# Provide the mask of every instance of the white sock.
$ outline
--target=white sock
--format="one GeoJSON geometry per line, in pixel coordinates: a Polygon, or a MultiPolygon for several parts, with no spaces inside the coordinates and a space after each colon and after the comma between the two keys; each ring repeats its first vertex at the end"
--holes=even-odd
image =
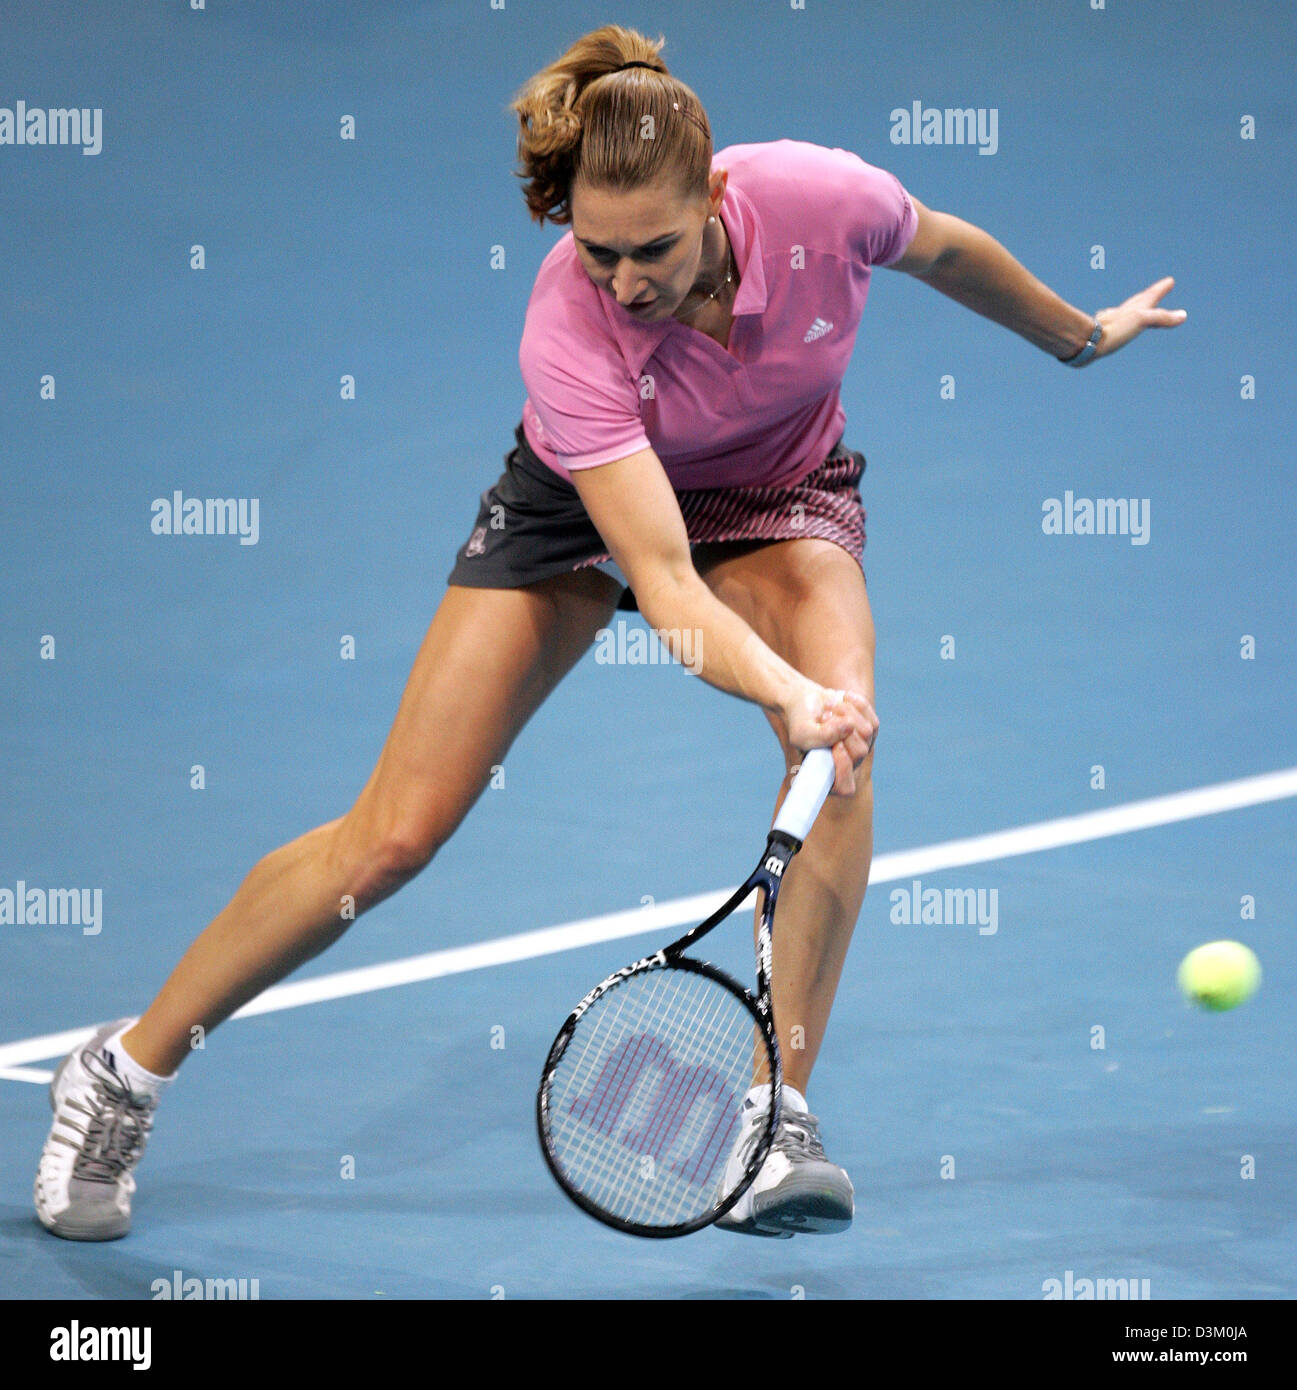
{"type": "Polygon", "coordinates": [[[785,1085],[781,1089],[782,1107],[785,1113],[791,1113],[804,1114],[808,1113],[808,1104],[801,1092],[791,1086],[785,1085]]]}
{"type": "Polygon", "coordinates": [[[133,1092],[146,1094],[156,1099],[175,1078],[177,1073],[165,1077],[159,1076],[147,1070],[131,1056],[122,1042],[122,1035],[135,1026],[136,1020],[132,1020],[104,1041],[101,1050],[110,1053],[117,1071],[133,1092]]]}
{"type": "MultiPolygon", "coordinates": [[[[805,1098],[799,1090],[785,1084],[781,1089],[781,1104],[785,1113],[804,1114],[808,1112],[808,1105],[805,1098]]],[[[748,1105],[760,1109],[768,1109],[770,1102],[770,1094],[771,1088],[769,1083],[751,1087],[745,1097],[745,1109],[748,1105]]]]}

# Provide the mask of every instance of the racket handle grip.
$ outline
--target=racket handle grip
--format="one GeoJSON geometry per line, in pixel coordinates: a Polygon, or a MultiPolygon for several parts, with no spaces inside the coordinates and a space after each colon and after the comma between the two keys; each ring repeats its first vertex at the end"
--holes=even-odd
{"type": "Polygon", "coordinates": [[[835,768],[832,752],[825,748],[816,748],[806,753],[775,821],[773,831],[782,833],[800,842],[805,840],[835,781],[835,768]]]}

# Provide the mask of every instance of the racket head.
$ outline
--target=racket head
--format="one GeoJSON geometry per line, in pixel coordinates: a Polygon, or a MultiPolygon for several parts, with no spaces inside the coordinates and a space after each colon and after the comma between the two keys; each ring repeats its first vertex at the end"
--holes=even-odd
{"type": "Polygon", "coordinates": [[[703,1228],[728,1211],[748,1189],[767,1156],[779,1118],[780,1060],[773,1028],[749,992],[710,963],[661,952],[609,977],[566,1020],[549,1051],[537,1096],[537,1122],[543,1156],[558,1185],[586,1213],[619,1231],[646,1237],[679,1237],[703,1228]],[[730,1172],[742,1105],[763,1050],[772,1088],[772,1103],[740,1174],[730,1172]]]}

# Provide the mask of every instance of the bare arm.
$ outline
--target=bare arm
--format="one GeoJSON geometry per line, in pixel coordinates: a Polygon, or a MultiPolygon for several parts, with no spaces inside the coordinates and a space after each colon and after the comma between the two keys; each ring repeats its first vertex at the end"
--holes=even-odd
{"type": "Polygon", "coordinates": [[[1025,268],[995,239],[979,228],[950,214],[931,211],[911,196],[919,218],[917,231],[905,253],[887,268],[905,271],[968,307],[1015,332],[1053,356],[1063,358],[1079,352],[1089,338],[1096,316],[1103,327],[1103,335],[1094,359],[1113,353],[1147,327],[1174,327],[1185,320],[1185,310],[1162,310],[1155,306],[1174,285],[1173,277],[1163,278],[1115,308],[1103,309],[1095,316],[1070,305],[1025,268]]]}
{"type": "Polygon", "coordinates": [[[869,702],[857,692],[830,692],[800,674],[762,641],[742,618],[713,595],[693,566],[686,528],[672,487],[653,449],[647,449],[616,462],[573,472],[573,480],[587,512],[634,591],[641,613],[678,658],[686,649],[695,657],[695,671],[716,688],[757,704],[782,718],[793,745],[801,749],[832,747],[838,774],[834,789],[845,794],[854,791],[853,769],[864,757],[879,723],[869,702]],[[680,639],[687,631],[692,639],[687,649],[680,639]]]}

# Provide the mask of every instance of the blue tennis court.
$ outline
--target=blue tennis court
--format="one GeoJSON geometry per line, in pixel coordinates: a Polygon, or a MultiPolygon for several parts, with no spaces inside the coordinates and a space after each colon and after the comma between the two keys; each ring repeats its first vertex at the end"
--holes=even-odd
{"type": "MultiPolygon", "coordinates": [[[[1296,215],[1288,6],[1051,3],[769,5],[412,3],[86,7],[22,2],[7,8],[0,104],[101,110],[100,148],[0,144],[0,507],[3,511],[1,889],[84,914],[0,924],[0,1297],[150,1300],[190,1279],[244,1282],[270,1299],[1035,1299],[1099,1279],[1150,1299],[1285,1300],[1296,1297],[1297,936],[1292,287],[1274,245],[1296,215]],[[878,632],[875,868],[808,1101],[856,1188],[855,1225],[837,1238],[636,1240],[594,1224],[564,1199],[541,1163],[532,1111],[542,1060],[562,1016],[596,979],[675,935],[752,867],[783,770],[762,714],[665,664],[582,660],[524,731],[469,819],[418,880],[360,920],[338,944],[207,1039],[161,1104],[126,1239],[95,1246],[50,1238],[30,1201],[53,1066],[92,1024],[138,1012],[261,854],[347,809],[371,770],[454,557],[510,445],[523,400],[517,346],[531,284],[558,231],[529,223],[513,174],[512,92],[582,32],[612,20],[668,39],[664,57],[706,104],[719,146],[789,137],[856,151],[932,206],[982,226],[1069,302],[1099,309],[1170,273],[1189,320],[1077,373],[907,276],[878,270],[844,391],[848,445],[866,454],[867,581],[878,632]],[[1193,1010],[1174,983],[1184,953],[1218,937],[1251,945],[1265,970],[1258,996],[1225,1015],[1193,1010]],[[901,142],[914,105],[979,110],[994,145],[901,142]],[[157,535],[153,518],[209,496],[246,500],[236,535],[157,535]],[[1107,501],[1125,524],[1098,535],[1041,523],[1107,501]]],[[[749,926],[738,920],[711,939],[722,963],[750,972],[749,926]]]]}

